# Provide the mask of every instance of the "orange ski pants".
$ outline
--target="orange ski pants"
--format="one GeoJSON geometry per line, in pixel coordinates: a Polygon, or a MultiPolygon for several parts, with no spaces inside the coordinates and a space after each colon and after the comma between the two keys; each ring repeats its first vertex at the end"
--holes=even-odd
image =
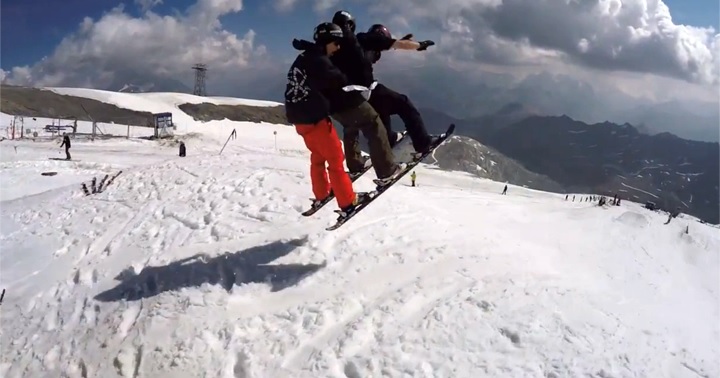
{"type": "Polygon", "coordinates": [[[344,167],[344,155],[340,140],[330,119],[327,118],[313,125],[307,124],[299,124],[295,125],[297,133],[302,136],[305,144],[311,153],[311,161],[310,172],[313,194],[318,201],[327,197],[332,189],[339,207],[343,208],[352,204],[355,199],[355,193],[349,176],[344,167]]]}

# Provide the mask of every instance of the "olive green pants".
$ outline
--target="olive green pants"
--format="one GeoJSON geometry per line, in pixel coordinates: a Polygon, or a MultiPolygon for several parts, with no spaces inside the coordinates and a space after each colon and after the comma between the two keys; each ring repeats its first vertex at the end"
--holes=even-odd
{"type": "Polygon", "coordinates": [[[344,128],[343,137],[344,150],[347,166],[351,173],[363,170],[363,162],[359,142],[359,132],[363,134],[367,140],[371,162],[378,178],[385,178],[393,174],[396,168],[393,152],[387,138],[387,132],[378,114],[369,103],[365,102],[355,108],[333,114],[330,116],[340,122],[344,128]]]}

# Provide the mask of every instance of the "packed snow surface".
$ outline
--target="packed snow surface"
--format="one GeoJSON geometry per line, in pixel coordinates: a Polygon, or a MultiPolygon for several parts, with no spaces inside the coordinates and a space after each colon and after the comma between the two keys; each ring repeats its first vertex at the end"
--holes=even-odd
{"type": "MultiPolygon", "coordinates": [[[[56,141],[0,141],[2,208],[0,228],[0,287],[6,289],[1,311],[1,377],[269,377],[710,377],[719,377],[718,230],[683,216],[664,226],[667,217],[628,201],[604,209],[588,202],[564,201],[564,196],[510,186],[507,196],[500,195],[504,184],[422,165],[417,170],[417,188],[404,179],[338,231],[328,232],[323,229],[334,222],[333,203],[309,219],[298,214],[310,204],[309,155],[292,127],[256,123],[213,122],[188,124],[188,157],[179,158],[174,143],[142,140],[74,140],[71,152],[79,161],[48,161],[60,150],[56,141]],[[80,183],[123,171],[102,193],[84,196],[80,183]],[[238,132],[222,154],[218,154],[233,128],[238,132]]],[[[165,98],[146,102],[147,95],[123,93],[106,101],[143,98],[123,106],[142,104],[175,111],[177,103],[165,98]]],[[[372,188],[372,171],[355,183],[358,191],[372,188]]]]}

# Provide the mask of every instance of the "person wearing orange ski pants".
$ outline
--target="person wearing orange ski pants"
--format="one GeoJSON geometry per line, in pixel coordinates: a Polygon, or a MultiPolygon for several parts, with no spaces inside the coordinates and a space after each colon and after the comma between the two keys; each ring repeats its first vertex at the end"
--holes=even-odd
{"type": "Polygon", "coordinates": [[[331,188],[340,209],[344,209],[353,204],[356,196],[349,176],[344,169],[344,155],[341,143],[331,120],[327,118],[313,125],[305,125],[301,124],[295,125],[297,133],[302,137],[306,146],[311,152],[311,165],[310,170],[312,189],[316,200],[325,199],[330,193],[331,188]]]}

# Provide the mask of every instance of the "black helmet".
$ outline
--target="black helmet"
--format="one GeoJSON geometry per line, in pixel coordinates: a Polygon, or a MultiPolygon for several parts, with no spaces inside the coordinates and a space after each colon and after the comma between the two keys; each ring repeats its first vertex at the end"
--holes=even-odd
{"type": "Polygon", "coordinates": [[[385,36],[389,38],[393,38],[389,30],[386,26],[379,24],[374,24],[368,29],[368,33],[371,34],[380,34],[385,36]]]}
{"type": "Polygon", "coordinates": [[[346,11],[342,10],[336,12],[333,17],[332,22],[333,23],[342,27],[347,25],[354,34],[356,27],[355,20],[351,14],[346,11]]]}
{"type": "Polygon", "coordinates": [[[337,25],[333,23],[325,22],[320,24],[315,28],[313,38],[317,45],[324,45],[333,42],[339,42],[343,37],[343,32],[341,28],[337,25]]]}

